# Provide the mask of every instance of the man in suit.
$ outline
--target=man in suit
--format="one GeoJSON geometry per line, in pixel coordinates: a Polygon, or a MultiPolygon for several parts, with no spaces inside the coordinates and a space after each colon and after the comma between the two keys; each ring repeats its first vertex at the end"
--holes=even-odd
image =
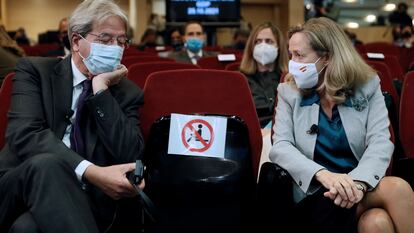
{"type": "MultiPolygon", "coordinates": [[[[27,58],[18,62],[14,79],[12,102],[8,117],[7,143],[0,153],[0,232],[85,232],[123,232],[127,229],[133,230],[130,225],[139,221],[134,216],[141,211],[134,208],[138,201],[134,188],[130,184],[125,174],[134,169],[134,161],[142,156],[143,140],[139,127],[138,110],[143,102],[143,92],[125,78],[127,69],[119,64],[123,50],[126,45],[127,18],[120,8],[110,0],[82,1],[73,13],[69,22],[69,32],[72,56],[64,58],[27,58]],[[128,207],[133,209],[127,212],[128,207]]],[[[139,188],[144,188],[144,182],[140,182],[139,188]]]]}
{"type": "Polygon", "coordinates": [[[212,52],[204,51],[202,49],[205,43],[206,37],[203,27],[200,22],[195,21],[191,21],[185,24],[183,31],[185,32],[183,38],[184,40],[184,49],[180,51],[174,52],[169,55],[169,57],[174,59],[179,62],[183,62],[188,63],[197,64],[197,61],[202,57],[210,57],[218,54],[212,52]]]}

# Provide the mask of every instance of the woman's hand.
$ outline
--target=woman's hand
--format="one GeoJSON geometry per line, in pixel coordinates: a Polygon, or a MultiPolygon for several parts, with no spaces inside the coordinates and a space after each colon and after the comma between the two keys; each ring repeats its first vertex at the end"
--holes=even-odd
{"type": "Polygon", "coordinates": [[[324,193],[324,196],[329,198],[334,201],[335,204],[344,208],[351,208],[353,205],[361,200],[363,196],[363,192],[357,189],[356,185],[353,180],[349,175],[345,174],[333,173],[325,169],[318,171],[315,175],[316,180],[318,180],[328,191],[324,193]]]}

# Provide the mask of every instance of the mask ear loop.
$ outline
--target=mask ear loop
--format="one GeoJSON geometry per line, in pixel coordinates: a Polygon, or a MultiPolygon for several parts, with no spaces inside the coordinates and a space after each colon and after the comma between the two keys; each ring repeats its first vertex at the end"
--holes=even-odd
{"type": "MultiPolygon", "coordinates": [[[[90,44],[92,42],[87,41],[82,35],[78,33],[79,36],[84,40],[90,44]]],[[[79,50],[78,52],[79,56],[84,60],[85,60],[85,57],[82,56],[79,50]]]]}

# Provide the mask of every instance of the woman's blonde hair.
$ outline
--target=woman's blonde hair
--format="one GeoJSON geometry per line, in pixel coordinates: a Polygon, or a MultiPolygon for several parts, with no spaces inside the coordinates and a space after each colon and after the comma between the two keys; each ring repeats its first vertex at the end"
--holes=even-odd
{"type": "Polygon", "coordinates": [[[281,72],[287,72],[288,55],[286,43],[281,32],[273,23],[269,22],[265,22],[255,27],[253,31],[250,35],[247,41],[240,67],[240,71],[246,74],[253,74],[257,72],[257,66],[256,62],[253,57],[253,50],[255,45],[255,41],[259,32],[263,30],[269,28],[272,32],[276,40],[278,48],[278,56],[274,62],[275,68],[281,72]]]}
{"type": "MultiPolygon", "coordinates": [[[[343,103],[348,95],[352,94],[356,86],[365,83],[377,73],[361,58],[342,28],[332,20],[324,17],[309,19],[304,25],[294,27],[289,32],[289,39],[296,33],[303,33],[309,41],[311,48],[321,57],[326,57],[328,61],[325,71],[322,84],[317,89],[318,92],[323,93],[330,97],[338,104],[343,103]]],[[[286,81],[296,86],[292,74],[286,75],[286,81]]],[[[301,90],[303,94],[307,94],[306,90],[301,90]]]]}

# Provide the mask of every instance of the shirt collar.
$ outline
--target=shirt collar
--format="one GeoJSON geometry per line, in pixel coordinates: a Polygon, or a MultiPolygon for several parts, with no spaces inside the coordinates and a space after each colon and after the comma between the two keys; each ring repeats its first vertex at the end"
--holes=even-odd
{"type": "Polygon", "coordinates": [[[317,92],[315,91],[311,91],[313,92],[309,95],[303,97],[300,104],[301,107],[306,106],[310,106],[316,103],[317,104],[321,103],[320,102],[320,98],[317,92]]]}
{"type": "Polygon", "coordinates": [[[87,77],[79,71],[79,70],[76,66],[72,57],[71,62],[73,77],[73,87],[74,87],[78,85],[83,82],[83,81],[87,79],[87,77]]]}
{"type": "MultiPolygon", "coordinates": [[[[301,107],[306,106],[310,106],[316,103],[316,104],[320,104],[320,99],[319,95],[315,89],[311,94],[302,98],[300,105],[301,107]]],[[[347,97],[342,105],[346,106],[347,107],[352,107],[352,103],[350,98],[348,97],[347,97]]]]}
{"type": "Polygon", "coordinates": [[[194,53],[187,49],[188,56],[191,58],[192,58],[196,55],[201,58],[202,56],[202,50],[200,49],[201,50],[197,53],[194,53]]]}

